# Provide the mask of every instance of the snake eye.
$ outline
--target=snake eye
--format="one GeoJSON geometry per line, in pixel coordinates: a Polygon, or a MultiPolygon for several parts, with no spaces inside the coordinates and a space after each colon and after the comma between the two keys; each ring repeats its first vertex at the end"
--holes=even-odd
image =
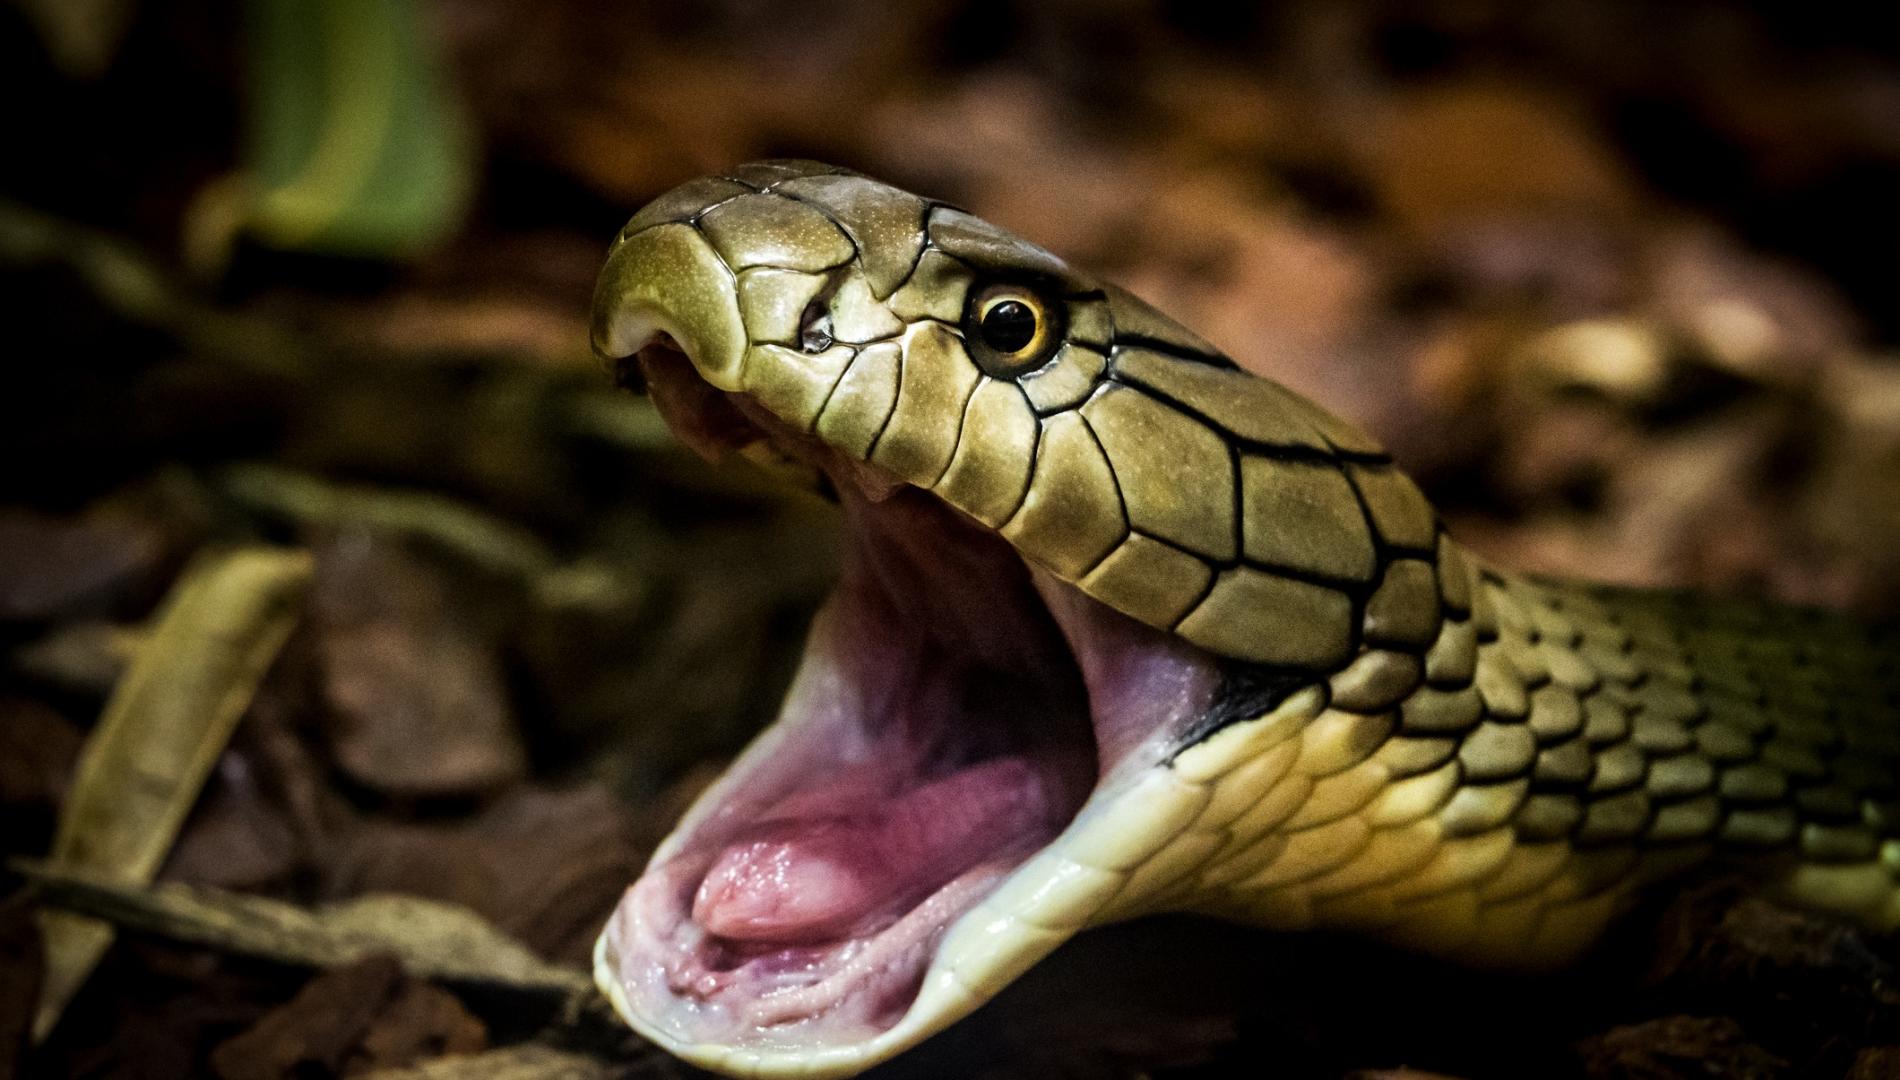
{"type": "Polygon", "coordinates": [[[995,377],[1013,377],[1040,366],[1059,343],[1059,333],[1053,308],[1032,291],[1016,284],[991,285],[972,296],[965,319],[966,341],[979,365],[995,377]]]}
{"type": "Polygon", "coordinates": [[[1034,311],[1020,300],[1006,299],[992,305],[982,315],[981,330],[985,343],[1000,354],[1013,354],[1026,349],[1034,340],[1039,330],[1039,320],[1034,311]]]}

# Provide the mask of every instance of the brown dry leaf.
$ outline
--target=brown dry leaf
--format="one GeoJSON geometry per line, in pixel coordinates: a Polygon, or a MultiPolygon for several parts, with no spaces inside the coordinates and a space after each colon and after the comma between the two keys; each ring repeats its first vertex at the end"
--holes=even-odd
{"type": "Polygon", "coordinates": [[[1585,1076],[1607,1080],[1671,1080],[1677,1078],[1719,1076],[1742,1080],[1763,1080],[1792,1075],[1789,1063],[1750,1041],[1737,1021],[1728,1017],[1671,1016],[1616,1028],[1587,1040],[1579,1048],[1585,1076]]]}
{"type": "Polygon", "coordinates": [[[1401,100],[1388,118],[1382,138],[1372,145],[1372,178],[1381,200],[1395,218],[1426,233],[1437,232],[1469,217],[1503,214],[1583,214],[1612,218],[1632,213],[1641,203],[1625,167],[1564,101],[1517,86],[1479,81],[1432,90],[1401,100]]]}
{"type": "Polygon", "coordinates": [[[368,896],[311,909],[265,898],[179,884],[140,887],[39,863],[18,861],[12,867],[35,881],[41,902],[132,929],[179,941],[291,964],[328,968],[351,963],[370,955],[390,954],[414,976],[494,986],[524,992],[565,996],[587,992],[592,984],[581,971],[545,964],[524,947],[467,909],[406,896],[368,896]]]}
{"type": "Polygon", "coordinates": [[[52,834],[57,806],[65,795],[82,740],[79,730],[64,715],[41,701],[8,695],[0,698],[0,850],[42,852],[52,834]]]}
{"type": "Polygon", "coordinates": [[[1863,361],[1842,365],[1827,374],[1820,387],[1823,413],[1813,440],[1818,450],[1814,473],[1797,495],[1802,520],[1807,523],[1806,550],[1829,553],[1852,571],[1846,574],[1863,604],[1873,611],[1900,609],[1900,554],[1894,541],[1900,534],[1900,500],[1891,495],[1900,489],[1900,368],[1890,362],[1863,361]]]}
{"type": "MultiPolygon", "coordinates": [[[[255,546],[202,555],[174,587],[155,623],[155,630],[116,689],[84,749],[51,851],[54,863],[104,875],[119,883],[138,884],[152,880],[236,725],[295,624],[312,571],[306,553],[255,546]]],[[[42,919],[48,969],[34,1034],[43,1039],[111,942],[112,927],[66,913],[45,913],[42,919]]]]}
{"type": "Polygon", "coordinates": [[[361,784],[397,797],[437,797],[498,791],[520,780],[527,771],[526,750],[509,706],[504,674],[493,642],[481,632],[480,608],[440,569],[374,530],[346,529],[316,547],[317,572],[312,594],[312,620],[331,750],[338,764],[361,784]]]}
{"type": "Polygon", "coordinates": [[[13,508],[0,513],[0,621],[42,620],[100,611],[151,580],[166,554],[164,537],[152,524],[127,515],[95,514],[80,518],[64,518],[13,508]]]}
{"type": "Polygon", "coordinates": [[[207,786],[162,870],[166,879],[236,890],[266,892],[294,884],[297,874],[308,867],[312,848],[305,842],[308,836],[277,797],[271,781],[252,765],[256,750],[246,744],[272,686],[266,685],[229,752],[227,760],[207,786]]]}
{"type": "Polygon", "coordinates": [[[628,883],[637,876],[654,841],[633,809],[596,785],[560,790],[523,786],[501,796],[476,815],[449,821],[400,822],[368,817],[342,837],[331,858],[323,891],[334,896],[398,893],[466,907],[543,955],[559,960],[585,961],[600,928],[628,883]]]}
{"type": "Polygon", "coordinates": [[[589,1055],[575,1053],[538,1043],[525,1043],[480,1053],[440,1059],[405,1068],[380,1069],[360,1076],[358,1080],[611,1080],[632,1074],[635,1069],[608,1063],[589,1055]]]}
{"type": "Polygon", "coordinates": [[[478,1052],[487,1046],[487,1028],[449,993],[405,976],[400,962],[379,954],[315,976],[290,1001],[267,1014],[251,1028],[217,1046],[210,1061],[221,1080],[289,1080],[312,1075],[352,1075],[384,1068],[408,1066],[424,1059],[478,1052]]]}

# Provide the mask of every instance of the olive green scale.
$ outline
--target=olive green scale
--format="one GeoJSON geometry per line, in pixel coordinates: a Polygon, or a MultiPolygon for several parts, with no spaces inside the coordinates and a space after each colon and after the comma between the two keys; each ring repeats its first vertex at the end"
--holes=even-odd
{"type": "MultiPolygon", "coordinates": [[[[1780,853],[1818,863],[1882,862],[1900,873],[1900,636],[1836,613],[1660,592],[1521,579],[1488,570],[1477,573],[1468,610],[1448,604],[1433,641],[1422,655],[1382,646],[1363,653],[1354,667],[1423,670],[1416,684],[1397,676],[1375,687],[1369,670],[1334,682],[1333,705],[1351,710],[1396,712],[1391,739],[1443,746],[1458,761],[1461,811],[1443,818],[1447,836],[1480,832],[1505,820],[1523,843],[1562,841],[1584,850],[1623,851],[1673,864],[1695,854],[1780,853]]],[[[1393,771],[1395,780],[1436,766],[1436,754],[1423,752],[1393,771]]]]}
{"type": "Polygon", "coordinates": [[[963,211],[825,165],[772,161],[684,185],[641,210],[618,239],[597,291],[595,337],[603,356],[624,356],[641,329],[660,324],[682,342],[708,383],[750,397],[791,425],[946,501],[1088,596],[1243,669],[1270,672],[1297,692],[1273,712],[1191,738],[1167,762],[1206,806],[1142,862],[1091,921],[1155,910],[1194,908],[1273,925],[1347,925],[1379,930],[1428,948],[1538,965],[1584,948],[1619,900],[1659,874],[1728,858],[1777,884],[1793,899],[1886,927],[1900,923],[1900,632],[1833,613],[1522,577],[1481,565],[1444,532],[1431,505],[1372,438],[1284,387],[1248,372],[1142,301],[963,211]],[[1000,281],[1041,297],[1062,338],[1020,371],[977,360],[961,323],[971,296],[1000,281]]]}

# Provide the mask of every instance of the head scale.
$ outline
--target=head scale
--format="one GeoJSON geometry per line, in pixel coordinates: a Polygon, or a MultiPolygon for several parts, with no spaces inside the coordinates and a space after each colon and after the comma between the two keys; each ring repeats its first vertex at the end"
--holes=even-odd
{"type": "Polygon", "coordinates": [[[1217,350],[1136,298],[969,214],[830,165],[773,160],[681,185],[639,211],[618,237],[596,289],[593,340],[601,356],[625,358],[661,332],[676,340],[707,384],[752,399],[786,424],[933,494],[999,533],[1031,560],[1120,611],[1225,657],[1287,669],[1329,673],[1346,665],[1385,607],[1410,610],[1434,585],[1438,527],[1429,505],[1368,436],[1272,382],[1243,372],[1217,350]]]}

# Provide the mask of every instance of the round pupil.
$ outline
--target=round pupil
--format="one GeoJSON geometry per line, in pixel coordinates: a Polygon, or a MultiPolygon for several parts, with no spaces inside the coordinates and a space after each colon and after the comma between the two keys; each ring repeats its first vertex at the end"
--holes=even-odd
{"type": "Polygon", "coordinates": [[[1036,316],[1027,304],[1014,300],[1005,300],[989,308],[983,315],[981,327],[985,344],[1000,353],[1014,353],[1023,349],[1033,341],[1037,328],[1036,316]]]}

